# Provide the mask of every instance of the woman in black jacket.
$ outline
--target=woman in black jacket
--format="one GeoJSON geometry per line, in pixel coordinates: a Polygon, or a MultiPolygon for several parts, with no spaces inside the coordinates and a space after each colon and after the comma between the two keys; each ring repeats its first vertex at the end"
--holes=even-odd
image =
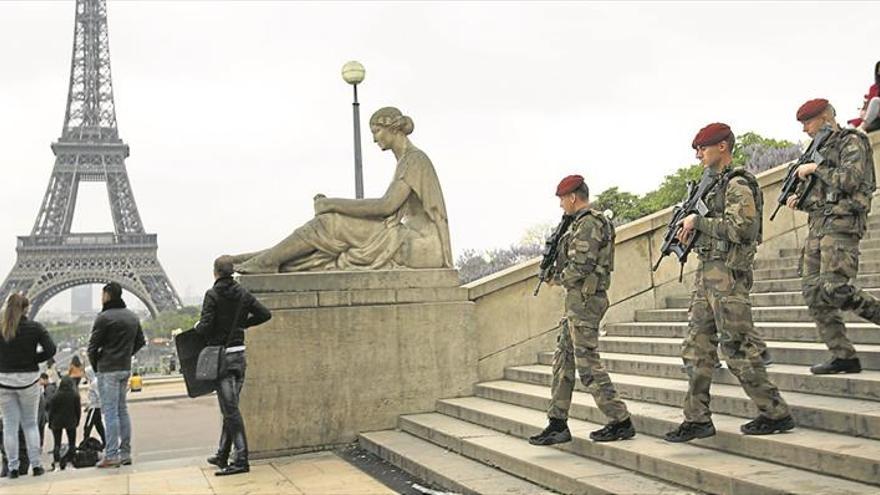
{"type": "Polygon", "coordinates": [[[81,400],[73,379],[66,375],[61,381],[58,390],[48,404],[49,426],[53,434],[54,441],[53,456],[53,471],[56,464],[60,462],[60,468],[64,470],[68,461],[71,461],[76,447],[76,432],[81,416],[81,400]],[[68,447],[67,453],[63,459],[59,457],[63,431],[67,433],[68,447]]]}
{"type": "Polygon", "coordinates": [[[29,300],[21,294],[15,293],[8,298],[0,320],[0,410],[2,414],[4,447],[8,458],[9,478],[17,478],[19,474],[19,427],[23,430],[34,477],[44,473],[40,458],[41,449],[38,427],[38,415],[40,388],[38,384],[39,376],[39,363],[48,359],[55,354],[56,346],[43,326],[27,319],[26,314],[29,307],[29,300]]]}

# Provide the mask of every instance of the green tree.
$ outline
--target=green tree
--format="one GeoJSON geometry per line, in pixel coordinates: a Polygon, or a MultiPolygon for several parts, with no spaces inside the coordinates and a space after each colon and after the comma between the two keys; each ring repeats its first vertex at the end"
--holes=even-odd
{"type": "Polygon", "coordinates": [[[617,225],[626,223],[641,217],[645,214],[644,207],[639,197],[632,193],[619,190],[616,186],[605,190],[596,197],[591,206],[598,211],[611,210],[614,214],[613,221],[617,225]]]}
{"type": "Polygon", "coordinates": [[[672,174],[666,176],[661,184],[656,190],[646,193],[641,200],[640,203],[644,215],[658,211],[677,203],[683,200],[686,193],[687,183],[690,181],[698,181],[702,172],[702,167],[698,164],[683,167],[677,170],[672,174]]]}
{"type": "Polygon", "coordinates": [[[179,328],[185,330],[192,328],[198,320],[200,315],[200,308],[197,306],[186,306],[179,309],[166,311],[160,313],[155,318],[147,320],[142,323],[143,329],[148,338],[154,338],[158,337],[167,338],[171,338],[171,331],[179,328]]]}

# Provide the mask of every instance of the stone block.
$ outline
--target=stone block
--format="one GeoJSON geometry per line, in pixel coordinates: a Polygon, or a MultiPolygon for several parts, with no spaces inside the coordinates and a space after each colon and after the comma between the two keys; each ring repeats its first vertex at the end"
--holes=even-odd
{"type": "MultiPolygon", "coordinates": [[[[423,284],[437,274],[422,276],[412,271],[403,276],[393,276],[387,285],[376,277],[356,278],[334,273],[322,274],[331,280],[322,280],[312,274],[287,274],[250,282],[258,299],[296,292],[317,294],[317,304],[310,307],[296,306],[274,309],[272,321],[247,332],[248,368],[241,404],[248,430],[251,452],[258,456],[325,448],[353,441],[360,432],[394,427],[400,414],[431,410],[437,398],[469,395],[478,375],[473,316],[474,304],[461,297],[465,293],[460,290],[446,295],[458,295],[458,300],[437,302],[435,297],[420,302],[411,292],[407,303],[398,303],[396,290],[419,288],[406,285],[423,284]],[[317,289],[344,286],[341,280],[354,280],[355,290],[317,289]],[[307,282],[316,282],[310,291],[307,282]],[[306,282],[296,278],[305,275],[306,282]]],[[[437,292],[428,290],[424,296],[437,296],[437,292]]]]}

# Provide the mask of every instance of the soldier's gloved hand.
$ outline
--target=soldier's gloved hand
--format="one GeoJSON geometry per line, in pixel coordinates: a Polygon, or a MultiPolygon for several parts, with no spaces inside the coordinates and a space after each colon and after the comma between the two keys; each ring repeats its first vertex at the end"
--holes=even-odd
{"type": "Polygon", "coordinates": [[[796,205],[799,198],[798,195],[793,194],[788,197],[786,201],[786,205],[791,209],[796,209],[796,205]]]}
{"type": "Polygon", "coordinates": [[[815,172],[815,171],[818,166],[816,163],[805,163],[807,164],[800,165],[797,169],[797,174],[800,179],[804,179],[808,176],[815,172]]]}

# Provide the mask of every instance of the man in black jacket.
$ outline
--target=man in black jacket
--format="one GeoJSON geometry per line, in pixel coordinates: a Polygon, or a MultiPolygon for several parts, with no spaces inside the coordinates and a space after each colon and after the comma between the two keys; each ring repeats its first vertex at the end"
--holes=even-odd
{"type": "Polygon", "coordinates": [[[131,425],[126,403],[126,399],[131,371],[131,357],[145,345],[145,339],[138,317],[127,308],[122,298],[122,288],[118,283],[112,282],[103,287],[102,296],[103,308],[94,323],[87,351],[88,357],[97,375],[98,386],[101,399],[107,438],[103,459],[97,465],[100,469],[131,464],[131,425]]]}
{"type": "Polygon", "coordinates": [[[208,346],[225,346],[225,358],[217,383],[217,393],[220,409],[223,416],[223,426],[218,452],[206,461],[222,469],[214,474],[220,476],[249,472],[247,444],[243,420],[238,405],[246,370],[244,334],[244,329],[267,322],[271,317],[270,311],[232,278],[233,270],[233,257],[221,256],[214,261],[215,285],[206,292],[199,321],[194,330],[204,337],[208,346]],[[228,463],[231,447],[234,443],[235,455],[232,464],[228,463]]]}

